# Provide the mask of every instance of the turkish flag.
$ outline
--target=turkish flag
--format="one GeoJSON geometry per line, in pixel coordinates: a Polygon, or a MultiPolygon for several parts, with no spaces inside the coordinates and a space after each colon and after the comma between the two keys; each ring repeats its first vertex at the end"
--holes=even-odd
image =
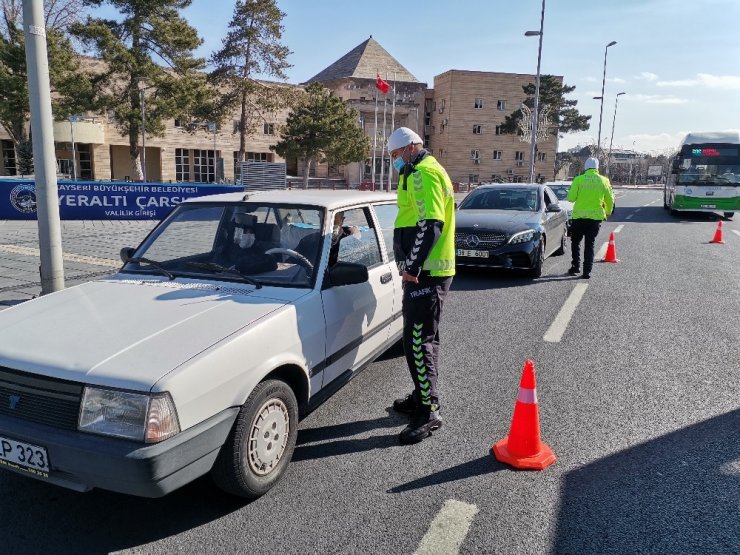
{"type": "Polygon", "coordinates": [[[390,88],[390,86],[388,82],[382,79],[378,72],[377,74],[376,72],[376,83],[377,89],[381,91],[383,94],[387,94],[390,88]]]}

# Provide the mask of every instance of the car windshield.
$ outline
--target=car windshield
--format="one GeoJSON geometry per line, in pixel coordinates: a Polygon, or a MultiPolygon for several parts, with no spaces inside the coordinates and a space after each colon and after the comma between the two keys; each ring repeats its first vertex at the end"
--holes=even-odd
{"type": "Polygon", "coordinates": [[[246,282],[260,286],[269,285],[296,287],[309,287],[313,284],[314,272],[320,253],[321,235],[323,227],[323,209],[296,205],[245,203],[186,203],[179,205],[173,213],[163,221],[131,256],[132,260],[124,265],[123,271],[181,277],[204,278],[246,282]],[[301,241],[310,236],[313,240],[301,241]]]}
{"type": "Polygon", "coordinates": [[[532,189],[512,188],[498,189],[478,190],[465,199],[460,205],[459,209],[487,209],[502,210],[525,211],[537,211],[537,191],[532,189]]]}
{"type": "Polygon", "coordinates": [[[678,182],[688,184],[700,184],[704,183],[717,184],[736,184],[740,183],[740,165],[734,164],[697,164],[696,161],[689,159],[684,159],[679,174],[678,182]]]}
{"type": "Polygon", "coordinates": [[[559,200],[567,200],[568,192],[570,188],[570,185],[548,185],[555,194],[559,200]]]}

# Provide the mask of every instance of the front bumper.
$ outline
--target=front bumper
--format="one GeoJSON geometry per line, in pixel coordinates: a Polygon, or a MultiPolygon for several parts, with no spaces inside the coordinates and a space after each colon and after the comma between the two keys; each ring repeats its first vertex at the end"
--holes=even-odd
{"type": "Polygon", "coordinates": [[[47,475],[4,464],[0,466],[11,471],[63,487],[82,492],[97,488],[144,497],[160,497],[192,481],[210,470],[235,421],[239,411],[239,407],[232,407],[160,443],[144,444],[86,433],[60,430],[47,426],[0,416],[0,436],[45,447],[48,454],[50,470],[47,475]]]}
{"type": "Polygon", "coordinates": [[[516,269],[530,269],[534,267],[537,259],[537,250],[539,246],[539,238],[530,241],[511,245],[507,244],[498,247],[487,249],[471,249],[467,247],[456,246],[456,266],[516,269]],[[459,254],[461,250],[475,250],[488,253],[488,257],[466,256],[459,254]]]}

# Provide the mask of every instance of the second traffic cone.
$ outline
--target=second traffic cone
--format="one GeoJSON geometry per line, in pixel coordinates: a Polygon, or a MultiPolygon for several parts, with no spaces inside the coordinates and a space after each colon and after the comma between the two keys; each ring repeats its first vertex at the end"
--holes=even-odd
{"type": "Polygon", "coordinates": [[[556,458],[550,447],[540,441],[540,430],[536,390],[536,381],[533,361],[526,359],[523,370],[509,434],[492,447],[493,452],[496,459],[520,469],[542,470],[554,462],[556,458]]]}
{"type": "Polygon", "coordinates": [[[605,257],[601,260],[604,262],[608,262],[615,263],[619,262],[616,253],[615,241],[614,232],[611,232],[609,239],[607,251],[605,257]]]}
{"type": "Polygon", "coordinates": [[[722,224],[722,220],[719,220],[718,223],[714,236],[710,243],[724,244],[723,237],[722,224]]]}

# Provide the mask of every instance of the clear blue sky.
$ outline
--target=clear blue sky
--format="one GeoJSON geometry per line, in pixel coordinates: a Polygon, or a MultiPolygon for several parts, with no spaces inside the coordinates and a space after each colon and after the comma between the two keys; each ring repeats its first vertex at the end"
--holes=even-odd
{"type": "MultiPolygon", "coordinates": [[[[740,32],[740,0],[546,0],[541,73],[562,74],[566,83],[577,87],[571,97],[577,100],[580,113],[593,115],[591,129],[586,133],[566,135],[560,142],[560,150],[596,141],[600,103],[591,97],[600,95],[605,45],[614,39],[618,44],[608,49],[605,97],[602,128],[602,143],[609,144],[616,93],[623,91],[628,94],[620,96],[613,145],[645,151],[659,151],[676,146],[685,132],[740,129],[740,32]]],[[[538,30],[542,0],[430,0],[422,2],[335,0],[278,0],[279,7],[285,13],[283,43],[291,49],[289,82],[301,83],[325,68],[371,35],[416,77],[432,86],[434,76],[450,69],[536,73],[538,37],[524,38],[524,30],[538,30]]],[[[232,0],[195,0],[183,14],[205,40],[198,54],[205,57],[218,48],[232,14],[232,0]]],[[[102,8],[92,15],[111,16],[110,8],[102,8]]]]}

